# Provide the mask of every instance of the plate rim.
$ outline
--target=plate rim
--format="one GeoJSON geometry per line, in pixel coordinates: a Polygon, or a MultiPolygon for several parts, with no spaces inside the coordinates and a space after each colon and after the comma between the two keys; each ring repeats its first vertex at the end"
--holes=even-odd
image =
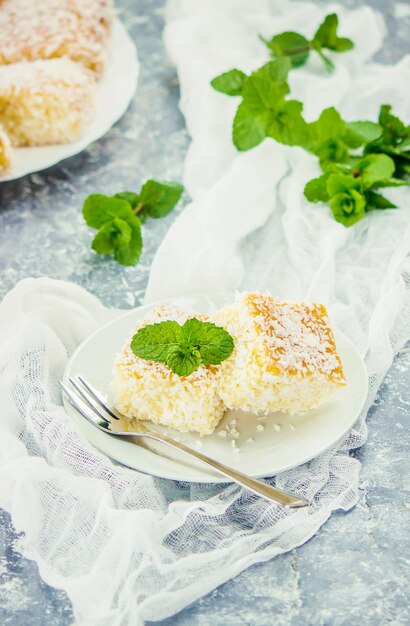
{"type": "MultiPolygon", "coordinates": [[[[29,175],[44,171],[50,169],[75,156],[82,153],[94,143],[106,135],[113,126],[123,117],[129,106],[136,92],[140,71],[140,65],[136,45],[130,36],[124,23],[116,15],[113,25],[113,31],[117,29],[124,42],[132,53],[129,57],[133,71],[129,76],[133,79],[129,84],[126,97],[119,108],[115,116],[108,122],[104,125],[102,130],[94,133],[87,137],[87,131],[78,139],[74,142],[70,142],[63,144],[53,144],[49,146],[32,146],[25,148],[35,150],[39,148],[54,147],[59,145],[67,147],[67,153],[57,158],[57,160],[52,160],[47,164],[34,165],[26,168],[21,172],[17,174],[13,174],[13,163],[10,170],[0,177],[0,184],[21,179],[29,175]],[[70,146],[74,146],[78,145],[70,150],[70,146]]],[[[97,87],[97,107],[99,102],[98,93],[98,84],[97,87]]],[[[13,151],[20,149],[13,147],[13,151]]],[[[106,65],[109,66],[109,59],[106,65]]]]}
{"type": "MultiPolygon", "coordinates": [[[[63,393],[63,406],[69,418],[74,416],[80,435],[84,437],[90,445],[100,453],[117,463],[134,471],[168,480],[201,484],[229,484],[233,483],[221,475],[214,473],[204,465],[204,474],[202,479],[190,477],[188,473],[185,477],[177,477],[171,472],[146,470],[135,467],[110,455],[107,451],[100,448],[87,436],[86,432],[91,429],[99,433],[94,427],[88,424],[85,419],[69,402],[63,393]]],[[[203,293],[180,295],[171,298],[161,299],[129,309],[120,313],[97,329],[79,344],[67,361],[62,378],[63,382],[67,384],[70,373],[71,364],[85,345],[101,332],[125,318],[131,317],[137,313],[142,313],[151,309],[158,304],[175,304],[178,300],[198,298],[206,298],[212,300],[216,298],[233,298],[236,292],[215,292],[213,293],[203,293]]],[[[340,436],[331,443],[324,447],[318,452],[301,461],[284,466],[278,471],[271,473],[247,473],[251,477],[260,479],[272,477],[305,464],[323,454],[339,444],[347,435],[361,416],[367,401],[369,386],[368,373],[364,360],[351,339],[337,327],[333,326],[331,330],[337,335],[343,337],[358,358],[360,363],[365,382],[362,401],[355,418],[350,421],[340,436]]],[[[148,450],[151,454],[156,455],[155,450],[148,450]]],[[[195,467],[187,471],[198,471],[195,467]]],[[[177,459],[172,459],[173,463],[178,463],[177,459]]],[[[102,436],[111,437],[102,432],[102,436]]]]}

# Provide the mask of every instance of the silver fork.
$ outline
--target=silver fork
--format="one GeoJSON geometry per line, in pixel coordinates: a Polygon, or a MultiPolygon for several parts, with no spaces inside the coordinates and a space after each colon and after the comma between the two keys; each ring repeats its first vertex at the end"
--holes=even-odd
{"type": "Polygon", "coordinates": [[[74,390],[67,387],[64,383],[60,383],[63,390],[71,404],[95,427],[111,436],[122,437],[145,437],[160,442],[184,452],[194,457],[248,490],[266,499],[291,508],[297,508],[310,505],[307,500],[286,492],[241,473],[163,434],[147,428],[143,423],[137,422],[134,432],[121,432],[112,430],[112,420],[127,419],[114,408],[109,406],[100,392],[81,376],[77,376],[77,379],[69,378],[74,390]]]}

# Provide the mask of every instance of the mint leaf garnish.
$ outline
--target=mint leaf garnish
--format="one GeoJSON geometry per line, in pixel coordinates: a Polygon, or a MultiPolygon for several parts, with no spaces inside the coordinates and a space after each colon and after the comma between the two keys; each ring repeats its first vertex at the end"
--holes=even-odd
{"type": "Polygon", "coordinates": [[[393,159],[395,166],[395,177],[400,178],[410,176],[410,126],[405,124],[396,116],[391,113],[392,106],[385,104],[381,106],[379,116],[379,125],[381,129],[381,133],[379,137],[370,142],[365,148],[365,153],[369,154],[374,153],[385,154],[389,156],[393,159]]]}
{"type": "Polygon", "coordinates": [[[184,187],[177,183],[148,180],[143,186],[139,193],[127,191],[118,193],[111,197],[101,194],[91,194],[83,203],[83,215],[86,222],[89,226],[98,230],[93,240],[92,245],[93,250],[99,254],[112,254],[115,260],[122,265],[135,265],[141,256],[142,244],[141,222],[145,221],[148,217],[159,218],[168,214],[174,207],[181,197],[184,187]]]}
{"type": "Polygon", "coordinates": [[[99,229],[103,226],[111,221],[116,217],[123,218],[126,222],[134,218],[134,214],[128,202],[124,200],[115,198],[101,194],[91,194],[85,201],[83,207],[83,215],[85,220],[88,225],[94,228],[99,229]]]}
{"type": "Polygon", "coordinates": [[[208,365],[215,365],[220,363],[231,355],[234,348],[234,343],[230,334],[224,329],[210,322],[203,322],[195,318],[187,320],[181,327],[176,321],[166,321],[142,327],[133,337],[131,343],[131,349],[136,356],[146,360],[163,363],[180,376],[187,376],[194,372],[201,364],[208,365]]]}
{"type": "Polygon", "coordinates": [[[337,52],[344,52],[350,50],[354,47],[352,40],[344,37],[340,38],[337,34],[338,22],[338,18],[336,14],[327,15],[315,34],[312,41],[313,47],[325,48],[337,52]]]}
{"type": "Polygon", "coordinates": [[[135,355],[141,358],[158,362],[167,363],[169,352],[180,347],[182,332],[181,326],[177,322],[168,320],[159,323],[142,327],[133,337],[131,343],[131,348],[135,355]]]}
{"type": "Polygon", "coordinates": [[[244,81],[246,78],[246,74],[240,70],[236,69],[233,69],[229,71],[221,74],[214,78],[211,82],[212,87],[216,90],[228,95],[235,96],[241,95],[244,81]]]}
{"type": "Polygon", "coordinates": [[[364,217],[366,202],[365,197],[355,189],[351,188],[351,189],[338,193],[331,197],[330,202],[330,207],[336,220],[346,226],[350,226],[352,225],[364,217]]]}
{"type": "Polygon", "coordinates": [[[174,372],[180,376],[188,376],[198,369],[201,363],[201,359],[197,350],[194,347],[192,350],[184,349],[175,349],[169,353],[166,365],[174,372]]]}
{"type": "Polygon", "coordinates": [[[369,191],[365,192],[366,204],[367,202],[366,210],[368,211],[378,209],[398,208],[397,206],[389,200],[382,195],[373,191],[369,191]]]}
{"type": "Polygon", "coordinates": [[[393,175],[395,168],[393,160],[388,156],[384,154],[369,154],[358,160],[355,166],[364,188],[367,189],[379,183],[388,181],[393,175]]]}
{"type": "Polygon", "coordinates": [[[351,190],[352,189],[360,189],[360,181],[350,175],[346,174],[338,174],[334,173],[329,175],[326,186],[330,197],[336,194],[351,190]]]}
{"type": "Polygon", "coordinates": [[[329,199],[329,193],[327,189],[327,181],[329,177],[329,173],[326,173],[321,176],[311,180],[306,185],[304,189],[304,194],[307,199],[311,202],[327,202],[329,199]]]}
{"type": "Polygon", "coordinates": [[[117,198],[122,199],[128,202],[133,210],[137,207],[140,201],[139,199],[139,195],[133,192],[126,191],[115,194],[114,197],[117,198]]]}
{"type": "Polygon", "coordinates": [[[147,181],[143,186],[139,195],[139,201],[141,204],[141,210],[138,211],[139,218],[143,221],[148,217],[156,219],[163,217],[169,213],[175,206],[181,198],[184,188],[181,184],[177,183],[160,181],[151,179],[147,181]]]}
{"type": "Polygon", "coordinates": [[[239,151],[246,151],[251,149],[261,143],[266,137],[266,126],[263,114],[259,116],[255,114],[247,108],[245,104],[241,103],[237,109],[233,124],[232,138],[234,144],[239,151]]]}
{"type": "Polygon", "coordinates": [[[269,40],[262,39],[262,40],[270,50],[274,57],[289,57],[291,63],[293,67],[298,67],[304,64],[308,58],[310,50],[310,43],[304,36],[296,32],[291,31],[287,31],[273,37],[269,40]]]}
{"type": "Polygon", "coordinates": [[[380,125],[376,123],[368,121],[359,121],[355,122],[347,122],[346,126],[350,140],[349,145],[354,148],[366,143],[372,142],[380,136],[382,132],[382,129],[380,125]]]}
{"type": "Polygon", "coordinates": [[[312,50],[317,52],[324,62],[326,67],[329,71],[333,71],[334,67],[333,62],[323,53],[323,49],[327,49],[335,52],[344,52],[352,49],[354,45],[352,41],[345,37],[339,37],[337,33],[338,23],[338,18],[336,14],[331,14],[326,16],[324,20],[317,30],[312,40],[308,40],[305,36],[299,33],[291,31],[287,31],[274,36],[270,40],[260,37],[263,42],[269,49],[272,55],[276,58],[286,57],[290,59],[292,67],[300,67],[306,63],[312,50]]]}
{"type": "Polygon", "coordinates": [[[309,124],[310,138],[310,151],[318,156],[323,170],[328,164],[335,163],[345,163],[349,161],[349,134],[345,123],[334,107],[330,107],[322,111],[320,116],[317,121],[309,124]]]}
{"type": "Polygon", "coordinates": [[[309,128],[302,115],[302,103],[292,100],[285,100],[290,88],[284,80],[284,64],[273,62],[261,68],[249,76],[244,83],[242,91],[242,101],[237,110],[233,125],[233,140],[236,147],[240,150],[247,150],[259,144],[266,137],[270,137],[281,143],[289,145],[303,145],[307,143],[309,132],[309,128]],[[280,83],[270,77],[274,72],[281,78],[280,83]]]}
{"type": "Polygon", "coordinates": [[[114,198],[100,194],[93,194],[86,199],[83,206],[83,213],[86,223],[99,231],[93,240],[92,247],[98,254],[113,254],[115,260],[124,265],[135,265],[140,258],[142,247],[141,225],[128,202],[119,198],[114,198]]]}

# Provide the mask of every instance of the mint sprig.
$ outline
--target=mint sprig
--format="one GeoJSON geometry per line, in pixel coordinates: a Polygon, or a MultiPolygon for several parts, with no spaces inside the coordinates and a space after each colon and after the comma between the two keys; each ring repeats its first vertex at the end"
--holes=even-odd
{"type": "Polygon", "coordinates": [[[311,51],[316,51],[322,59],[328,71],[334,71],[334,65],[330,58],[324,54],[323,49],[335,52],[344,52],[350,50],[354,47],[353,41],[345,37],[339,37],[337,33],[338,25],[338,19],[337,15],[333,13],[326,16],[324,20],[320,25],[312,39],[308,40],[304,35],[293,31],[287,31],[274,36],[269,41],[261,37],[261,39],[269,49],[273,57],[277,58],[284,57],[288,57],[293,67],[299,67],[305,64],[309,57],[311,51]]]}
{"type": "Polygon", "coordinates": [[[224,329],[210,322],[204,322],[195,318],[190,318],[181,326],[175,321],[169,320],[142,327],[133,337],[131,343],[131,349],[136,356],[145,360],[163,363],[180,376],[189,376],[201,365],[217,365],[230,356],[234,348],[234,343],[230,334],[224,329]]]}
{"type": "Polygon", "coordinates": [[[148,218],[161,218],[168,214],[178,202],[183,192],[183,186],[177,183],[152,180],[146,182],[139,193],[124,191],[111,196],[100,194],[91,194],[83,203],[83,215],[87,224],[98,231],[93,240],[92,247],[98,254],[111,254],[118,263],[128,266],[137,264],[142,251],[142,240],[141,223],[148,218]]]}
{"type": "Polygon", "coordinates": [[[238,150],[245,151],[254,147],[268,137],[287,145],[307,145],[309,132],[308,125],[302,115],[303,103],[285,98],[289,92],[289,87],[286,80],[290,67],[288,59],[277,59],[269,62],[248,76],[236,69],[216,77],[211,83],[215,89],[229,95],[238,95],[242,97],[234,118],[232,135],[234,143],[238,150]]]}
{"type": "Polygon", "coordinates": [[[390,186],[397,186],[404,183],[392,178],[395,168],[393,160],[389,156],[382,154],[369,154],[359,158],[352,159],[352,164],[348,166],[344,165],[332,165],[323,175],[308,182],[304,190],[305,197],[312,202],[328,202],[336,220],[346,226],[351,226],[362,218],[366,212],[377,209],[397,208],[394,204],[375,190],[390,186]]]}
{"type": "Polygon", "coordinates": [[[381,106],[379,116],[379,125],[381,132],[378,137],[373,138],[368,144],[365,149],[365,153],[377,153],[386,154],[393,159],[395,166],[395,176],[401,178],[406,176],[410,176],[410,125],[406,125],[396,116],[391,113],[392,106],[385,104],[381,106]]]}

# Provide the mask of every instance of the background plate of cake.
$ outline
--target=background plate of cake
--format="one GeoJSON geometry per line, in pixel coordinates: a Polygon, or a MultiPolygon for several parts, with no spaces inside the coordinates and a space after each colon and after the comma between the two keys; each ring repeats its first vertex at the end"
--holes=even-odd
{"type": "MultiPolygon", "coordinates": [[[[72,356],[65,371],[64,382],[69,385],[69,377],[82,374],[124,415],[124,420],[114,427],[131,432],[136,419],[141,419],[148,426],[253,477],[268,477],[308,461],[335,445],[347,434],[361,413],[367,396],[368,379],[363,360],[350,340],[330,324],[325,306],[320,304],[282,302],[269,294],[245,293],[184,297],[133,310],[109,323],[85,341],[72,356]],[[131,349],[132,336],[144,326],[172,319],[181,325],[191,317],[211,322],[228,331],[235,342],[231,356],[217,365],[201,365],[190,375],[181,377],[162,363],[141,359],[131,349]]],[[[113,459],[136,470],[169,479],[197,482],[224,482],[223,478],[194,459],[158,443],[143,439],[138,444],[108,435],[92,427],[65,399],[66,410],[84,435],[94,446],[113,459]]]]}
{"type": "Polygon", "coordinates": [[[135,92],[139,70],[136,48],[123,25],[115,16],[115,9],[111,0],[44,0],[37,2],[30,0],[1,0],[0,5],[0,182],[15,179],[51,166],[80,152],[107,132],[126,110],[135,92]]]}

